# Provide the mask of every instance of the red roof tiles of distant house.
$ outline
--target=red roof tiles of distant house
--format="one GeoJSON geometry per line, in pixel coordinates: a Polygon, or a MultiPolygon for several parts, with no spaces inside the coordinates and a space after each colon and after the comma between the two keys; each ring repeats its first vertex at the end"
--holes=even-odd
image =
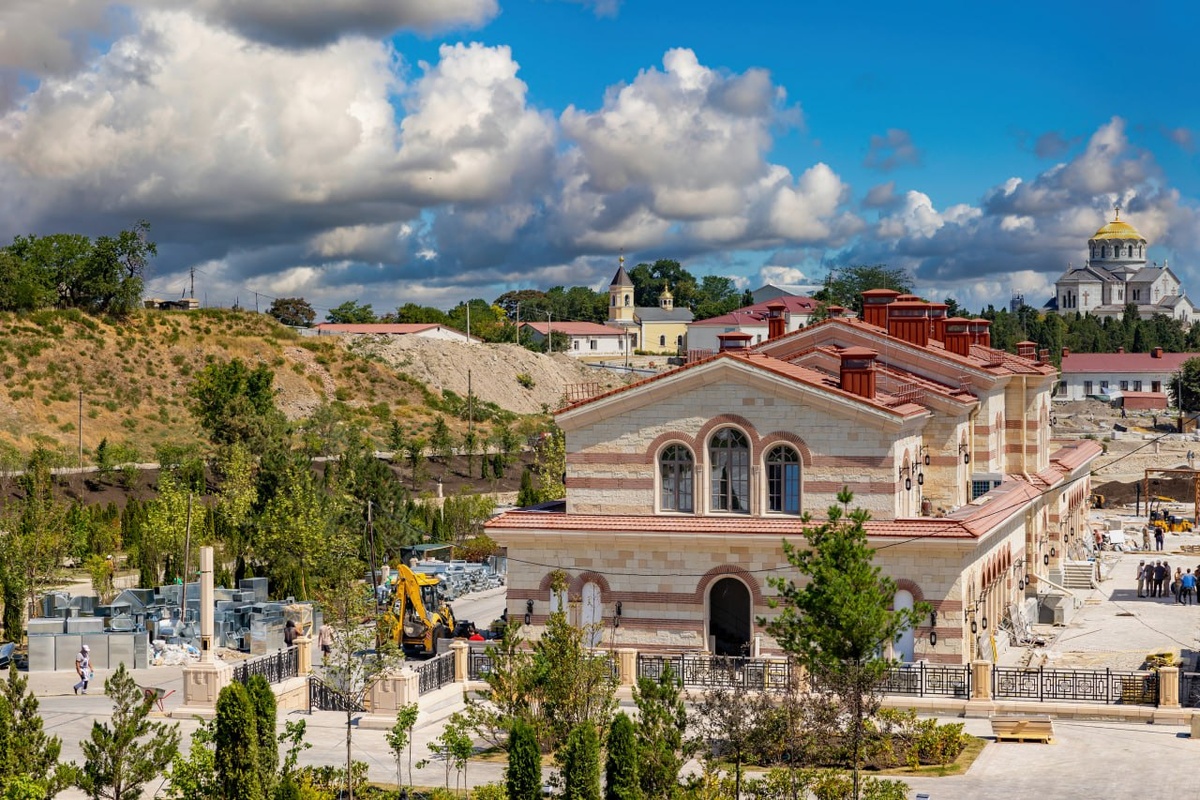
{"type": "Polygon", "coordinates": [[[1165,373],[1178,371],[1186,360],[1200,357],[1200,353],[1173,353],[1163,352],[1160,357],[1154,357],[1152,353],[1070,353],[1061,358],[1061,371],[1064,375],[1086,373],[1165,373]]]}
{"type": "Polygon", "coordinates": [[[722,315],[693,322],[689,327],[706,326],[734,327],[746,324],[762,324],[766,320],[769,307],[783,306],[787,313],[810,315],[817,309],[818,301],[806,296],[783,296],[744,307],[722,315]]]}
{"type": "Polygon", "coordinates": [[[620,337],[627,334],[621,329],[590,322],[555,321],[551,323],[534,321],[520,323],[524,327],[528,327],[545,337],[549,332],[560,333],[570,336],[609,336],[620,337]]]}

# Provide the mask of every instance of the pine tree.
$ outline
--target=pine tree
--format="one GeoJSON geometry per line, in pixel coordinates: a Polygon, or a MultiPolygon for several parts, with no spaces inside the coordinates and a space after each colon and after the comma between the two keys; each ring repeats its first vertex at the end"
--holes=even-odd
{"type": "Polygon", "coordinates": [[[258,755],[260,782],[266,795],[271,795],[274,787],[279,758],[278,743],[276,736],[276,701],[274,693],[268,681],[262,675],[253,675],[247,683],[246,689],[254,711],[258,741],[258,755]]]}
{"type": "Polygon", "coordinates": [[[642,796],[639,780],[639,757],[634,724],[626,714],[622,711],[614,719],[610,729],[607,741],[607,753],[605,775],[605,800],[639,800],[642,796]]]}
{"type": "Polygon", "coordinates": [[[563,800],[600,800],[599,771],[599,742],[594,723],[585,721],[575,726],[571,731],[559,755],[560,763],[560,777],[563,787],[563,800]]]}
{"type": "Polygon", "coordinates": [[[542,795],[541,755],[535,729],[524,719],[516,719],[512,726],[509,741],[509,750],[508,765],[505,771],[505,781],[508,800],[538,800],[542,795]]]}
{"type": "Polygon", "coordinates": [[[638,708],[637,739],[637,754],[639,785],[646,798],[667,798],[677,791],[680,770],[683,765],[683,737],[687,724],[687,715],[680,682],[668,664],[657,679],[640,678],[634,689],[634,699],[638,708]]]}
{"type": "Polygon", "coordinates": [[[95,721],[89,738],[80,743],[86,762],[77,779],[77,785],[93,800],[134,800],[140,797],[143,784],[161,775],[177,753],[180,739],[178,726],[147,720],[154,701],[148,698],[122,664],[105,682],[105,692],[113,701],[112,725],[95,721]]]}
{"type": "Polygon", "coordinates": [[[533,478],[531,468],[525,467],[522,472],[517,500],[517,506],[523,508],[528,506],[535,505],[538,501],[538,497],[533,485],[533,478]]]}
{"type": "Polygon", "coordinates": [[[265,797],[261,783],[258,732],[254,705],[245,687],[241,683],[235,682],[221,689],[216,706],[215,755],[215,768],[220,796],[224,800],[261,800],[265,797]]]}
{"type": "Polygon", "coordinates": [[[22,677],[13,664],[0,696],[0,796],[8,797],[22,779],[35,788],[39,796],[52,797],[73,783],[75,769],[73,764],[60,764],[61,740],[57,737],[47,736],[43,728],[43,722],[38,712],[39,702],[33,694],[27,692],[27,679],[22,677]]]}

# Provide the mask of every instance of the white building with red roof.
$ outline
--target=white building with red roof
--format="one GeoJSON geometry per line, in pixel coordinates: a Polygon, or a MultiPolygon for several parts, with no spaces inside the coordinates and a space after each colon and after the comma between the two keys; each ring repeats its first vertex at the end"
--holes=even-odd
{"type": "Polygon", "coordinates": [[[465,343],[480,343],[480,339],[448,326],[432,323],[338,323],[322,322],[308,329],[306,335],[359,335],[410,336],[465,343]]]}
{"type": "Polygon", "coordinates": [[[560,334],[566,338],[567,345],[563,352],[576,357],[601,356],[623,356],[632,354],[635,347],[633,340],[634,334],[624,330],[590,322],[552,321],[544,322],[522,322],[520,327],[529,330],[534,342],[543,342],[552,334],[560,334]]]}
{"type": "Polygon", "coordinates": [[[555,415],[566,436],[566,500],[543,508],[511,511],[487,522],[487,533],[509,549],[508,612],[538,634],[549,615],[567,599],[579,624],[599,624],[604,645],[648,651],[706,650],[722,654],[778,651],[758,619],[772,617],[770,576],[795,576],[782,553],[784,539],[803,544],[806,515],[822,520],[844,486],[855,492],[853,504],[871,512],[867,530],[879,566],[897,582],[896,606],[928,601],[936,613],[895,643],[900,659],[962,664],[987,653],[991,636],[1012,608],[1036,607],[1069,557],[1083,558],[1090,462],[1102,451],[1095,441],[1051,442],[1050,399],[1058,371],[1026,342],[1018,356],[990,348],[988,320],[945,319],[945,306],[875,289],[866,293],[863,319],[832,318],[750,348],[732,350],[563,408],[555,415]],[[561,573],[567,578],[567,598],[552,595],[551,586],[561,573]]]}
{"type": "Polygon", "coordinates": [[[1114,397],[1131,393],[1156,395],[1153,405],[1144,407],[1166,408],[1170,401],[1169,393],[1174,382],[1174,378],[1187,360],[1200,357],[1200,353],[1171,353],[1155,347],[1150,353],[1127,353],[1122,350],[1116,353],[1072,353],[1065,347],[1062,352],[1060,385],[1055,395],[1056,400],[1080,400],[1090,397],[1114,397]]]}
{"type": "Polygon", "coordinates": [[[750,346],[762,343],[772,336],[772,320],[776,320],[776,337],[780,328],[783,333],[791,333],[808,324],[811,320],[819,302],[808,296],[780,296],[715,317],[691,322],[687,329],[687,348],[690,353],[715,353],[722,349],[720,335],[731,333],[748,334],[750,346]]]}

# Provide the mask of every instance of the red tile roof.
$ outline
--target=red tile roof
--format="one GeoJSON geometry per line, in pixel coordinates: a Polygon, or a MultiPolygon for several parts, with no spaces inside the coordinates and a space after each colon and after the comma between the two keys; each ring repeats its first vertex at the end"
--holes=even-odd
{"type": "Polygon", "coordinates": [[[621,329],[590,322],[557,321],[550,323],[532,321],[534,322],[522,322],[521,326],[531,328],[543,336],[547,335],[547,331],[562,333],[569,336],[604,336],[621,337],[627,334],[621,329]]]}
{"type": "Polygon", "coordinates": [[[789,314],[810,315],[815,312],[819,301],[806,296],[783,296],[734,310],[726,314],[693,322],[688,327],[703,326],[737,326],[747,324],[761,325],[767,319],[767,312],[770,307],[783,306],[789,314]]]}
{"type": "MultiPolygon", "coordinates": [[[[678,534],[683,535],[764,535],[781,537],[802,535],[806,525],[798,518],[739,516],[698,516],[573,514],[516,510],[506,512],[491,519],[484,526],[490,530],[527,530],[553,532],[678,534]]],[[[868,536],[886,538],[974,538],[975,534],[959,521],[948,518],[922,518],[887,521],[869,520],[866,525],[868,536]]]]}
{"type": "Polygon", "coordinates": [[[1059,465],[1065,473],[1069,473],[1088,463],[1103,452],[1102,446],[1094,440],[1079,440],[1051,453],[1050,458],[1051,462],[1059,465]]]}
{"type": "Polygon", "coordinates": [[[1171,353],[1163,352],[1159,358],[1155,358],[1149,353],[1070,353],[1061,359],[1061,371],[1064,375],[1090,373],[1142,373],[1151,374],[1177,372],[1187,360],[1200,357],[1200,353],[1171,353]]]}

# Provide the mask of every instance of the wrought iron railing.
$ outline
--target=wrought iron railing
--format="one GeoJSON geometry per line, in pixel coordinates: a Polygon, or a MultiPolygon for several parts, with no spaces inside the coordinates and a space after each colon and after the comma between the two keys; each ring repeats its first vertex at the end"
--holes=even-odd
{"type": "Polygon", "coordinates": [[[721,687],[754,689],[781,688],[787,685],[790,677],[790,667],[788,662],[782,660],[700,655],[660,656],[662,655],[638,655],[637,677],[658,680],[668,666],[683,686],[717,688],[721,687]]]}
{"type": "Polygon", "coordinates": [[[1029,669],[995,666],[992,671],[993,679],[992,693],[995,699],[1022,699],[1044,701],[1065,701],[1136,705],[1157,705],[1159,697],[1159,675],[1155,672],[1101,670],[1029,669]]]}
{"type": "Polygon", "coordinates": [[[419,695],[432,691],[454,681],[454,653],[450,652],[422,662],[413,663],[413,667],[419,677],[419,695]]]}
{"type": "Polygon", "coordinates": [[[893,694],[919,696],[934,696],[969,697],[971,692],[971,674],[969,666],[949,665],[934,665],[919,663],[899,665],[888,670],[879,690],[884,694],[893,694]]]}
{"type": "Polygon", "coordinates": [[[299,651],[297,647],[291,646],[266,655],[246,660],[234,665],[233,672],[233,679],[244,684],[254,675],[262,675],[270,684],[278,683],[290,678],[299,676],[299,651]]]}
{"type": "Polygon", "coordinates": [[[470,649],[468,652],[468,679],[473,680],[484,680],[490,673],[493,667],[491,655],[487,650],[482,650],[470,649]]]}
{"type": "Polygon", "coordinates": [[[309,676],[309,704],[310,710],[336,711],[362,713],[365,709],[361,703],[315,676],[309,676]]]}

